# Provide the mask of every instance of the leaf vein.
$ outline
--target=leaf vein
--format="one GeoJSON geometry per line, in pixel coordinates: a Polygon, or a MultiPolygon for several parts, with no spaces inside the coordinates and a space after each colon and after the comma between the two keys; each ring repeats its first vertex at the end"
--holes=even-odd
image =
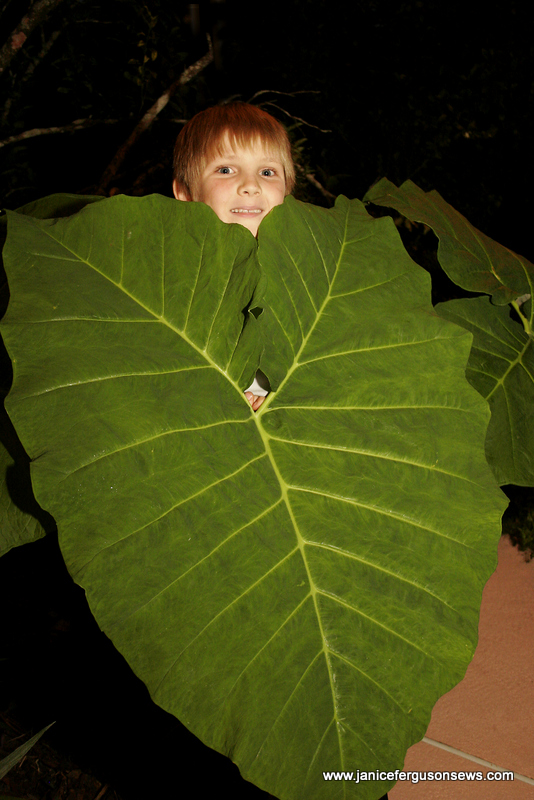
{"type": "MultiPolygon", "coordinates": [[[[231,532],[231,534],[221,541],[200,559],[193,564],[186,570],[175,578],[168,584],[145,602],[139,606],[128,616],[132,616],[138,614],[171,588],[173,586],[192,572],[211,557],[225,545],[239,534],[260,520],[264,518],[282,502],[281,497],[278,501],[267,508],[243,525],[231,532]]],[[[120,623],[119,620],[113,625],[109,629],[120,623]]],[[[121,542],[123,540],[118,540],[114,544],[121,542]]],[[[123,618],[120,622],[124,622],[123,618]]]]}
{"type": "Polygon", "coordinates": [[[288,488],[293,490],[317,495],[330,498],[353,505],[357,507],[364,508],[382,515],[396,519],[405,523],[437,535],[471,550],[475,549],[470,545],[435,529],[421,524],[419,521],[402,514],[393,512],[393,511],[357,501],[356,499],[343,497],[332,493],[301,487],[294,485],[288,484],[288,488]]]}
{"type": "Polygon", "coordinates": [[[178,374],[182,372],[190,372],[205,369],[213,369],[212,365],[208,364],[194,366],[188,366],[180,369],[166,370],[154,372],[119,373],[102,377],[93,378],[91,379],[53,386],[42,391],[20,397],[21,400],[26,399],[30,399],[54,392],[59,390],[88,385],[94,383],[103,383],[109,380],[117,380],[125,378],[152,377],[158,377],[164,375],[178,374]]]}
{"type": "MultiPolygon", "coordinates": [[[[425,656],[438,664],[441,664],[435,657],[404,636],[364,612],[360,609],[345,601],[332,593],[322,590],[317,590],[319,594],[332,600],[338,604],[359,615],[404,642],[411,647],[417,650],[425,656]]],[[[418,585],[399,576],[403,580],[419,589],[425,591],[423,587],[418,586],[418,585]]],[[[386,570],[381,570],[389,574],[393,574],[386,570]]],[[[443,604],[450,608],[450,606],[446,603],[443,604]]],[[[431,596],[437,597],[430,592],[431,596]]],[[[369,563],[364,561],[363,563],[369,563]]]]}
{"type": "Polygon", "coordinates": [[[259,748],[254,760],[258,758],[265,744],[274,731],[277,724],[287,706],[308,672],[319,657],[321,655],[325,655],[322,647],[308,665],[291,691],[269,728],[259,748]]]}
{"type": "Polygon", "coordinates": [[[287,439],[271,434],[270,438],[275,441],[286,443],[294,446],[307,447],[313,449],[323,449],[336,452],[356,454],[389,461],[400,464],[404,464],[442,474],[474,485],[478,485],[476,482],[464,476],[456,474],[431,464],[426,464],[397,456],[370,451],[347,447],[342,447],[327,445],[315,442],[310,442],[298,441],[294,439],[287,439]]]}
{"type": "MultiPolygon", "coordinates": [[[[63,477],[60,482],[62,482],[83,469],[96,463],[126,451],[134,449],[139,446],[156,441],[170,435],[181,433],[193,432],[210,429],[216,427],[233,424],[243,424],[250,420],[244,419],[242,420],[223,420],[208,424],[191,427],[180,428],[163,431],[154,435],[129,443],[124,446],[108,452],[89,461],[79,466],[74,470],[63,477]]],[[[252,461],[257,460],[265,455],[263,454],[252,461]]]]}
{"type": "Polygon", "coordinates": [[[186,650],[190,648],[222,615],[230,611],[230,609],[245,597],[255,588],[259,585],[273,572],[289,559],[299,549],[297,545],[293,550],[288,553],[281,559],[264,573],[255,581],[245,588],[246,589],[238,595],[229,603],[218,611],[211,619],[187,644],[177,655],[163,676],[155,690],[156,694],[167,676],[175,666],[186,650]]]}

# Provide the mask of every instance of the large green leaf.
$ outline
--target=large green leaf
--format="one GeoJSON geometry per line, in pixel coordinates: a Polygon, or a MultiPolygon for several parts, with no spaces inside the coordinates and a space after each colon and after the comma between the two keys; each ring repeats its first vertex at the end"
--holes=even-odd
{"type": "Polygon", "coordinates": [[[384,178],[370,190],[366,197],[375,204],[393,208],[411,220],[425,223],[431,227],[439,239],[438,256],[441,266],[456,284],[467,290],[490,294],[495,305],[500,306],[510,302],[515,309],[516,319],[510,318],[509,309],[499,309],[481,299],[439,305],[439,313],[474,333],[474,348],[469,361],[468,377],[474,387],[489,401],[492,413],[486,444],[487,458],[500,484],[534,485],[534,413],[533,333],[534,329],[534,267],[527,259],[512,252],[476,229],[435,191],[426,193],[410,181],[405,181],[399,188],[384,178]]]}
{"type": "Polygon", "coordinates": [[[466,373],[468,379],[472,384],[489,403],[492,413],[486,440],[486,454],[496,478],[501,485],[508,483],[527,486],[532,485],[534,477],[534,354],[532,338],[528,336],[519,324],[511,318],[509,308],[493,306],[487,296],[468,299],[455,300],[440,304],[435,308],[442,317],[461,325],[473,333],[473,343],[466,373]]]}
{"type": "Polygon", "coordinates": [[[56,517],[66,564],[85,589],[95,617],[161,705],[176,715],[208,744],[233,757],[246,778],[282,798],[378,797],[390,784],[323,781],[322,770],[387,769],[401,767],[407,747],[423,735],[435,700],[461,678],[476,645],[478,612],[483,585],[494,568],[503,502],[483,456],[488,407],[464,378],[471,335],[437,316],[430,305],[428,278],[407,257],[390,220],[372,220],[358,203],[343,199],[329,212],[288,199],[261,224],[258,244],[244,227],[220,223],[207,207],[154,197],[138,199],[116,197],[85,209],[73,218],[54,222],[12,216],[5,258],[12,298],[3,330],[16,376],[7,408],[31,457],[36,498],[56,517]],[[242,395],[261,359],[274,391],[255,415],[242,395]]]}
{"type": "MultiPolygon", "coordinates": [[[[47,530],[52,530],[54,526],[53,522],[38,506],[31,492],[28,459],[3,408],[0,413],[0,557],[14,547],[31,542],[43,537],[47,530]]],[[[17,213],[42,219],[69,216],[76,213],[88,204],[100,201],[103,197],[65,194],[61,193],[41,198],[17,209],[17,213]]],[[[3,281],[2,292],[0,307],[4,313],[8,301],[8,293],[2,266],[0,266],[3,281]]],[[[0,240],[3,247],[6,231],[6,216],[0,218],[0,240]]]]}
{"type": "Polygon", "coordinates": [[[526,294],[534,294],[534,266],[526,259],[496,242],[473,226],[468,220],[451,206],[434,190],[426,193],[411,181],[406,181],[398,188],[384,177],[367,192],[365,199],[377,205],[393,208],[412,221],[422,222],[432,228],[439,240],[438,257],[441,265],[449,277],[459,286],[469,291],[489,294],[496,305],[504,305],[526,294]]]}

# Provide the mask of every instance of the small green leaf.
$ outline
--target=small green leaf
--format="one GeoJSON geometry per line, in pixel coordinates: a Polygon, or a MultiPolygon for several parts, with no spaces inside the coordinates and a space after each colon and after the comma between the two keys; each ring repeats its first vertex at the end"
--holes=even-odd
{"type": "MultiPolygon", "coordinates": [[[[0,557],[13,548],[37,540],[45,535],[45,530],[34,516],[18,508],[13,501],[8,486],[8,480],[13,472],[15,465],[8,452],[0,441],[0,557]]],[[[29,472],[27,478],[29,484],[29,472]]]]}
{"type": "Polygon", "coordinates": [[[13,548],[34,541],[55,529],[54,520],[38,506],[33,494],[30,476],[29,460],[3,407],[0,410],[0,557],[13,548]]]}
{"type": "Polygon", "coordinates": [[[522,486],[534,486],[534,343],[517,322],[510,318],[510,308],[493,306],[487,296],[450,301],[436,305],[436,311],[443,317],[462,326],[473,333],[473,343],[466,371],[467,378],[482,396],[488,400],[492,414],[486,441],[486,457],[500,485],[511,484],[522,486]]]}
{"type": "Polygon", "coordinates": [[[0,780],[15,766],[20,762],[41,737],[54,723],[50,723],[26,742],[0,761],[0,780]]]}

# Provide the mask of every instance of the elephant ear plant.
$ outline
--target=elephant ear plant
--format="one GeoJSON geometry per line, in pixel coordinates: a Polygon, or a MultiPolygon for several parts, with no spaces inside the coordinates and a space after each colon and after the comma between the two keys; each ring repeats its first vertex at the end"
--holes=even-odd
{"type": "Polygon", "coordinates": [[[437,304],[436,309],[441,316],[462,326],[473,334],[473,344],[466,372],[469,381],[489,403],[492,414],[486,441],[487,459],[500,485],[534,486],[534,306],[534,266],[526,259],[507,249],[476,229],[435,191],[425,193],[409,180],[398,188],[386,179],[382,179],[368,193],[365,198],[377,205],[393,208],[412,221],[422,222],[430,227],[439,239],[438,258],[442,267],[452,281],[462,288],[482,295],[437,304]]]}
{"type": "Polygon", "coordinates": [[[118,196],[92,204],[66,219],[40,220],[10,212],[5,262],[12,298],[1,330],[13,363],[14,379],[6,407],[30,459],[36,500],[56,519],[65,564],[84,591],[96,620],[163,708],[174,714],[207,744],[231,757],[248,780],[281,799],[379,798],[393,782],[326,781],[322,771],[401,769],[406,749],[424,735],[435,700],[461,679],[475,649],[481,590],[494,567],[504,501],[483,455],[489,408],[464,377],[472,335],[436,314],[430,303],[429,277],[406,254],[391,220],[370,218],[361,203],[341,198],[330,212],[287,198],[261,225],[257,242],[243,226],[222,224],[208,207],[155,196],[139,199],[118,196]],[[242,396],[259,366],[269,378],[272,392],[256,414],[242,396]]]}

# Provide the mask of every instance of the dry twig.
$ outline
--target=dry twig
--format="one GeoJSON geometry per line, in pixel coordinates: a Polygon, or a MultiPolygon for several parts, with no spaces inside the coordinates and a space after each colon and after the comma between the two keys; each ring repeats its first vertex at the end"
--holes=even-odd
{"type": "Polygon", "coordinates": [[[301,94],[320,94],[320,90],[298,90],[291,92],[286,92],[279,90],[270,90],[264,89],[256,92],[252,96],[248,102],[250,103],[257,97],[264,94],[274,94],[291,97],[294,97],[301,94]]]}
{"type": "Polygon", "coordinates": [[[126,141],[122,144],[103,174],[97,192],[99,194],[104,194],[113,179],[131,147],[135,144],[137,140],[148,128],[157,116],[165,107],[176,91],[191,80],[213,60],[213,51],[210,39],[208,52],[194,64],[185,69],[177,80],[162,94],[145,114],[136,126],[126,141]]]}
{"type": "MultiPolygon", "coordinates": [[[[36,57],[28,67],[24,75],[18,82],[18,90],[30,78],[36,68],[42,60],[48,53],[62,31],[62,28],[53,32],[36,57]]],[[[6,123],[11,107],[13,101],[13,97],[9,97],[5,105],[2,117],[2,124],[6,123]]]]}
{"type": "Polygon", "coordinates": [[[306,173],[305,176],[307,180],[327,198],[330,200],[335,200],[336,196],[329,191],[316,179],[314,175],[310,173],[306,173]]]}
{"type": "Polygon", "coordinates": [[[105,784],[99,792],[94,799],[95,800],[101,800],[101,799],[109,788],[109,784],[105,784]]]}
{"type": "Polygon", "coordinates": [[[101,120],[90,119],[84,119],[76,120],[69,124],[64,126],[58,126],[47,128],[36,128],[19,133],[11,136],[6,139],[0,141],[0,148],[14,142],[20,141],[42,135],[61,133],[67,133],[72,132],[98,124],[114,124],[120,121],[115,119],[101,120]]]}
{"type": "Polygon", "coordinates": [[[28,67],[25,74],[20,82],[24,82],[29,79],[38,65],[48,53],[61,33],[63,29],[58,29],[51,34],[32,63],[28,67]]]}
{"type": "Polygon", "coordinates": [[[25,41],[33,31],[63,0],[37,0],[20,22],[11,34],[0,50],[0,74],[2,74],[13,58],[17,55],[25,41]]]}
{"type": "Polygon", "coordinates": [[[260,105],[265,106],[271,106],[277,109],[292,119],[307,126],[315,129],[322,133],[330,133],[333,131],[330,129],[322,129],[315,125],[299,117],[292,114],[282,107],[270,101],[266,101],[260,105]]]}

